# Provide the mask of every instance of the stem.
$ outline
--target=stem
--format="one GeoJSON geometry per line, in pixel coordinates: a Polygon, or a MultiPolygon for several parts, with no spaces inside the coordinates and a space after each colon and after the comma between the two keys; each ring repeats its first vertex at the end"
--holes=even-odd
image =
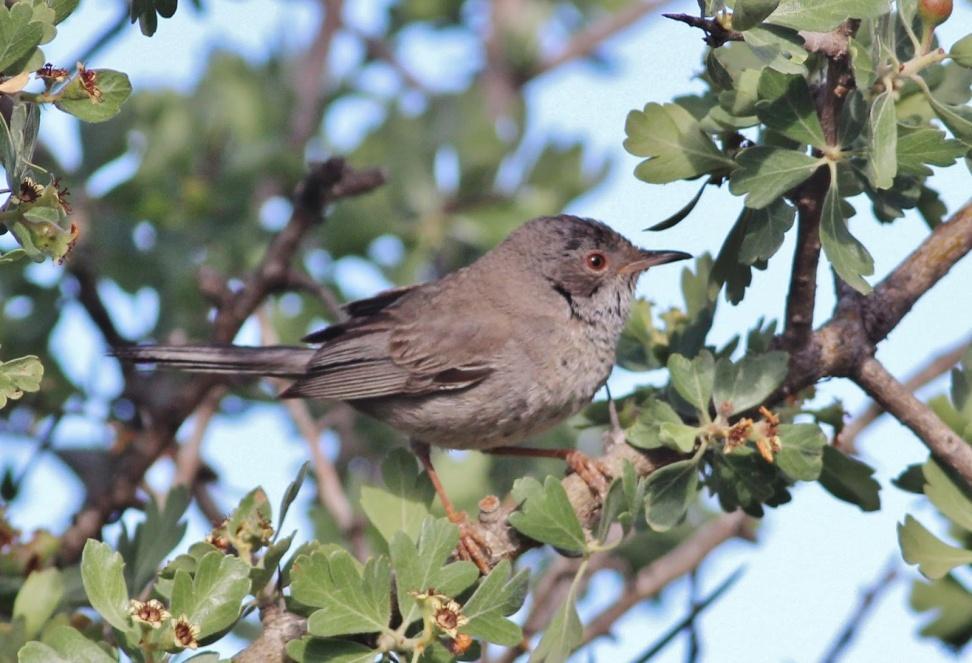
{"type": "Polygon", "coordinates": [[[924,53],[915,57],[903,64],[897,73],[896,77],[900,79],[907,78],[916,78],[918,73],[924,69],[945,59],[948,57],[944,49],[938,48],[933,51],[924,53]]]}

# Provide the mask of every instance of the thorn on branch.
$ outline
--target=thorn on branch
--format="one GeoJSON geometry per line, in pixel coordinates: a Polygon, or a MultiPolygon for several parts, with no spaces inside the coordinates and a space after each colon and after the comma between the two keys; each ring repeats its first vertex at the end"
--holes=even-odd
{"type": "Polygon", "coordinates": [[[682,13],[664,13],[663,16],[672,20],[684,23],[692,27],[701,29],[705,34],[704,40],[707,45],[714,48],[719,47],[730,41],[743,41],[743,36],[741,32],[725,28],[717,19],[711,18],[704,18],[682,13]]]}

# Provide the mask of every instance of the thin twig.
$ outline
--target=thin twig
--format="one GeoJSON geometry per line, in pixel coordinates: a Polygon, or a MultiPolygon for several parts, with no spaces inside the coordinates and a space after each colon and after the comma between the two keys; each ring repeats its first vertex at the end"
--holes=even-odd
{"type": "Polygon", "coordinates": [[[176,470],[172,486],[193,486],[202,463],[201,458],[202,445],[210,423],[217,411],[225,389],[218,387],[210,392],[196,409],[194,415],[193,429],[188,439],[180,446],[176,456],[176,470]]]}
{"type": "Polygon", "coordinates": [[[893,377],[876,358],[871,357],[860,363],[851,378],[886,410],[915,433],[936,457],[958,473],[972,486],[972,447],[939,418],[931,408],[915,397],[913,393],[893,377]]]}
{"type": "Polygon", "coordinates": [[[895,554],[888,562],[875,581],[862,592],[858,603],[845,625],[823,657],[820,663],[835,663],[843,656],[865,620],[876,606],[879,600],[898,578],[900,563],[899,557],[895,554]]]}
{"type": "Polygon", "coordinates": [[[729,41],[743,41],[742,33],[726,28],[718,19],[701,17],[682,13],[665,13],[664,17],[701,29],[705,33],[704,42],[712,48],[717,48],[729,41]]]}
{"type": "Polygon", "coordinates": [[[737,537],[752,539],[750,517],[740,511],[722,515],[702,525],[687,539],[670,551],[639,571],[633,580],[628,582],[622,594],[615,602],[593,618],[585,628],[582,640],[582,645],[609,633],[618,619],[639,603],[657,594],[670,583],[697,568],[712,551],[722,544],[737,537]]]}
{"type": "Polygon", "coordinates": [[[319,28],[309,48],[294,71],[294,89],[296,98],[289,139],[291,145],[302,149],[308,140],[316,131],[321,119],[326,98],[325,91],[328,79],[327,70],[332,42],[342,23],[343,0],[319,0],[322,16],[319,28]]]}
{"type": "Polygon", "coordinates": [[[669,2],[669,0],[639,0],[620,9],[575,34],[559,52],[541,61],[527,78],[532,79],[573,60],[588,56],[610,38],[632,26],[642,18],[669,2]]]}
{"type": "MultiPolygon", "coordinates": [[[[905,388],[912,392],[915,392],[955,366],[972,345],[972,339],[968,339],[948,350],[935,356],[903,383],[905,388]]],[[[885,413],[881,406],[872,401],[867,407],[844,426],[840,433],[836,436],[834,444],[844,452],[850,454],[855,453],[855,442],[860,433],[885,413]]]]}
{"type": "Polygon", "coordinates": [[[87,63],[91,61],[95,55],[105,48],[127,28],[131,23],[130,17],[127,5],[129,3],[124,3],[123,10],[118,17],[83,50],[75,57],[65,61],[64,65],[72,67],[75,62],[87,63]]]}

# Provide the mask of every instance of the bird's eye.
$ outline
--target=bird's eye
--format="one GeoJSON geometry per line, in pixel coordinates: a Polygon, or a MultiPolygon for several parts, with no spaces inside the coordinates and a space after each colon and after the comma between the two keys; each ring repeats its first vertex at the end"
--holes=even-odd
{"type": "Polygon", "coordinates": [[[606,256],[601,252],[589,252],[585,257],[585,264],[591,270],[599,272],[604,270],[607,266],[608,262],[606,256]]]}

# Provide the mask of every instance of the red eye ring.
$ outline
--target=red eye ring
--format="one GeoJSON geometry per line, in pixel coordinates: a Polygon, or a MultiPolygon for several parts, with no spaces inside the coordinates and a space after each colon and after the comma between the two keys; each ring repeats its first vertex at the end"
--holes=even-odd
{"type": "Polygon", "coordinates": [[[604,253],[598,251],[594,251],[587,254],[584,259],[585,265],[593,271],[600,272],[607,268],[608,262],[607,258],[604,253]]]}

